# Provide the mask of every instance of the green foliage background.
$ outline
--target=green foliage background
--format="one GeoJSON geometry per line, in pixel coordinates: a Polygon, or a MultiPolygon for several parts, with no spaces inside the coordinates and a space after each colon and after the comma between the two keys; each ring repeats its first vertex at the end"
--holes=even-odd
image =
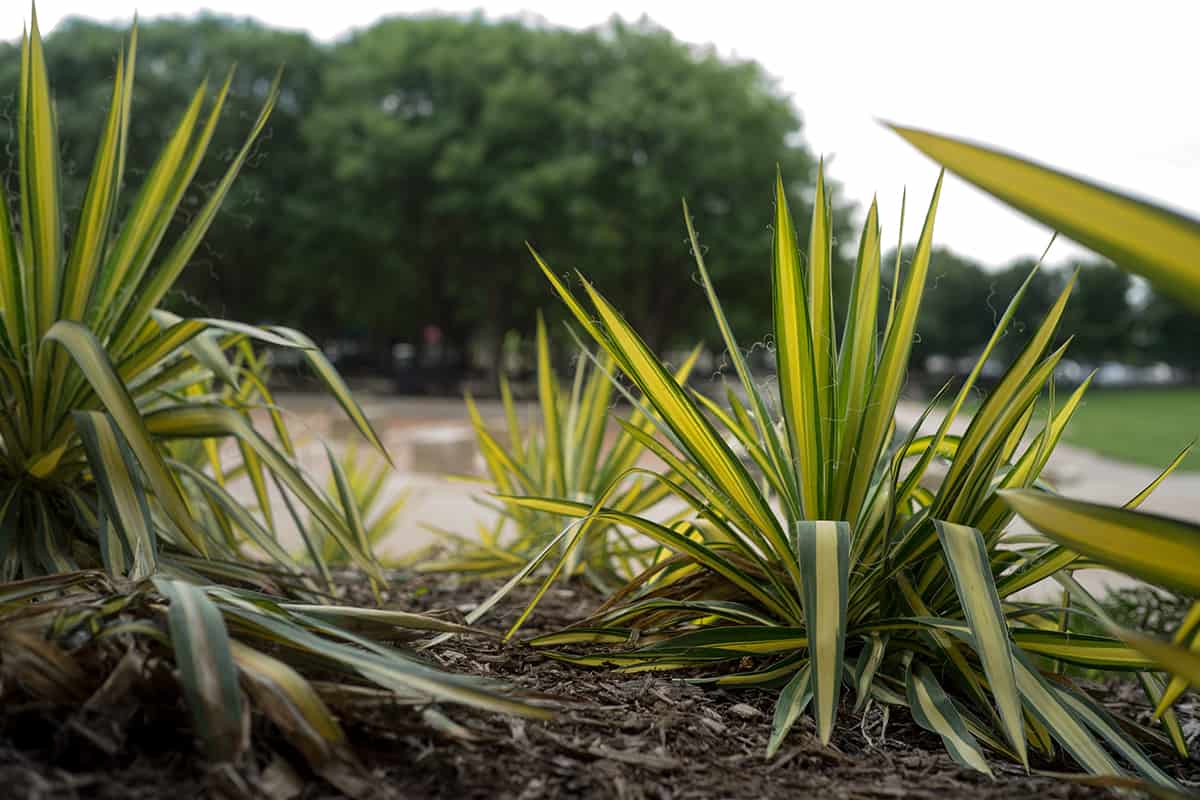
{"type": "MultiPolygon", "coordinates": [[[[391,18],[327,46],[298,33],[222,16],[142,22],[129,173],[137,177],[201,77],[238,64],[227,116],[251,122],[280,63],[286,66],[279,106],[201,251],[169,300],[176,311],[298,326],[322,340],[343,336],[360,340],[384,358],[394,341],[420,342],[423,326],[437,323],[452,346],[489,341],[496,350],[505,330],[532,331],[537,307],[559,314],[524,253],[522,240],[536,241],[551,263],[580,268],[614,290],[614,299],[653,346],[690,345],[711,334],[696,315],[679,312],[696,285],[688,247],[678,231],[678,200],[685,195],[702,224],[701,243],[716,253],[711,274],[735,326],[765,337],[769,295],[754,276],[770,256],[770,232],[757,215],[778,163],[805,218],[817,159],[804,142],[801,113],[757,63],[719,59],[712,50],[684,44],[653,23],[613,21],[598,30],[572,31],[535,23],[438,16],[391,18]]],[[[1130,302],[1130,278],[1101,261],[1086,265],[1064,327],[1078,334],[1070,356],[1089,363],[1112,359],[1170,362],[1196,370],[1200,362],[1176,345],[1200,334],[1200,321],[1173,301],[1153,294],[1137,314],[1130,302]]],[[[65,198],[80,198],[124,29],[75,18],[57,27],[47,40],[64,152],[65,198]]],[[[1032,265],[1027,259],[990,267],[939,248],[913,355],[970,356],[986,342],[1001,297],[1010,296],[1032,265]]],[[[15,177],[16,42],[0,44],[0,172],[11,188],[15,177]]],[[[180,226],[237,146],[235,124],[217,131],[212,160],[183,205],[180,226]]],[[[1016,328],[1029,329],[1070,274],[1047,269],[1032,286],[1016,328]]],[[[829,184],[835,226],[847,225],[854,211],[829,184]]],[[[835,267],[843,275],[853,254],[838,249],[835,267]]]]}
{"type": "MultiPolygon", "coordinates": [[[[768,298],[737,280],[739,270],[769,258],[770,236],[755,213],[777,162],[797,187],[811,185],[817,163],[802,141],[800,116],[756,63],[723,61],[710,51],[689,47],[646,21],[581,32],[471,17],[390,18],[329,47],[298,34],[225,18],[203,17],[193,20],[155,20],[140,25],[140,54],[130,154],[150,153],[200,77],[238,63],[229,117],[250,117],[281,62],[286,70],[279,105],[252,161],[172,302],[184,311],[301,325],[316,336],[366,336],[381,346],[395,340],[419,341],[423,325],[437,323],[452,345],[515,328],[528,331],[548,294],[528,262],[522,240],[537,240],[550,255],[585,254],[592,273],[626,289],[625,308],[659,342],[688,341],[701,327],[674,310],[693,285],[689,253],[678,231],[678,199],[685,194],[713,225],[707,243],[724,253],[714,278],[746,317],[764,312],[768,298]]],[[[86,180],[79,165],[90,161],[122,31],[89,21],[71,19],[47,38],[69,183],[86,180]]],[[[0,87],[17,87],[15,43],[0,45],[0,87]]],[[[12,101],[0,98],[0,153],[13,152],[12,101]]],[[[223,130],[214,143],[214,173],[234,143],[223,130]]],[[[131,163],[135,175],[149,165],[131,163]]]]}

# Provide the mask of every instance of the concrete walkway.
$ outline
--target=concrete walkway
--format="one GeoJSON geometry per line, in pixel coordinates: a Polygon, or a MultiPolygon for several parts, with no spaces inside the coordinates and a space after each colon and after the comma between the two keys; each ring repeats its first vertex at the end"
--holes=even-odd
{"type": "MultiPolygon", "coordinates": [[[[1074,498],[1115,505],[1126,502],[1156,478],[1162,469],[1117,461],[1069,444],[1060,443],[1049,460],[1044,475],[1061,493],[1074,498]]],[[[1200,523],[1200,472],[1175,472],[1142,505],[1143,510],[1200,523]]],[[[897,426],[905,433],[919,419],[924,407],[916,403],[902,402],[897,409],[897,426]]],[[[926,419],[920,433],[935,433],[941,419],[926,419]]],[[[970,419],[960,418],[951,427],[952,433],[961,435],[970,419]]],[[[1186,444],[1186,438],[1181,437],[1180,447],[1186,444]]]]}
{"type": "MultiPolygon", "coordinates": [[[[357,396],[397,468],[387,478],[382,496],[408,495],[403,511],[397,519],[395,531],[379,548],[384,556],[399,557],[437,542],[437,537],[423,526],[429,525],[470,536],[480,524],[494,524],[496,514],[475,501],[486,494],[488,487],[449,477],[453,475],[483,474],[464,401],[454,398],[402,398],[364,393],[357,396]]],[[[364,459],[373,458],[373,452],[330,398],[324,395],[296,393],[276,396],[298,449],[301,465],[323,485],[330,475],[324,444],[339,454],[352,442],[364,459]]],[[[499,428],[503,423],[503,411],[498,402],[482,401],[477,404],[485,420],[499,428]]],[[[294,527],[279,514],[280,537],[294,550],[302,544],[294,527]]],[[[237,493],[250,500],[249,486],[241,486],[237,493]]],[[[522,407],[521,414],[533,413],[531,407],[522,407]]]]}
{"type": "MultiPolygon", "coordinates": [[[[492,524],[495,514],[472,499],[486,492],[486,487],[448,479],[445,474],[478,472],[481,468],[463,401],[452,398],[399,398],[382,395],[364,395],[360,400],[396,463],[397,471],[388,479],[387,494],[408,491],[409,498],[394,535],[380,548],[384,554],[397,556],[425,546],[437,539],[421,525],[432,525],[470,536],[480,523],[492,524]]],[[[1067,496],[1118,505],[1128,500],[1156,477],[1157,469],[1112,460],[1080,448],[1060,443],[1043,475],[1067,496]]],[[[337,450],[356,435],[342,413],[325,396],[296,394],[279,397],[294,433],[303,440],[300,460],[317,476],[328,475],[322,440],[337,450]]],[[[1200,472],[1175,473],[1145,503],[1143,509],[1200,523],[1200,472]]],[[[1089,571],[1078,575],[1093,590],[1129,582],[1105,572],[1089,571]]],[[[923,409],[919,404],[903,402],[897,410],[898,425],[905,431],[917,421],[923,409]]],[[[504,413],[497,402],[482,401],[478,406],[486,421],[502,430],[504,413]]],[[[526,416],[537,412],[534,406],[523,406],[519,413],[526,416]]],[[[927,421],[924,432],[933,433],[938,421],[927,421]]],[[[952,430],[960,433],[965,426],[960,420],[952,430]]],[[[1023,523],[1017,519],[1014,529],[1022,529],[1023,523]]]]}
{"type": "MultiPolygon", "coordinates": [[[[1122,505],[1152,482],[1162,469],[1113,460],[1089,450],[1059,442],[1043,473],[1043,477],[1061,493],[1068,497],[1111,505],[1122,505]]],[[[1140,510],[1200,523],[1200,472],[1177,472],[1165,480],[1141,506],[1140,510]]],[[[1105,570],[1082,570],[1074,576],[1093,593],[1102,594],[1108,589],[1131,586],[1139,583],[1125,576],[1105,570]]],[[[897,409],[897,427],[906,433],[919,419],[924,407],[918,403],[902,402],[897,409]]],[[[1020,596],[1031,599],[1059,591],[1058,583],[1045,581],[1024,591],[1020,596]]],[[[933,434],[942,420],[929,418],[920,430],[922,434],[933,434]]],[[[1031,528],[1018,516],[1008,529],[1017,532],[1030,532],[1031,528]]],[[[960,418],[951,425],[951,433],[962,434],[970,418],[960,418]]]]}

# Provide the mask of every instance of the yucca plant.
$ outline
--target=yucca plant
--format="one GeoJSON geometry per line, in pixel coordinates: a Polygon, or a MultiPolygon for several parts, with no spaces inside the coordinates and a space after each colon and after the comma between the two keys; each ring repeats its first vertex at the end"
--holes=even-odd
{"type": "MultiPolygon", "coordinates": [[[[320,351],[300,333],[281,328],[269,330],[216,319],[181,319],[158,308],[197,248],[276,102],[277,81],[244,143],[201,208],[168,248],[164,237],[203,160],[229,90],[232,74],[220,87],[206,112],[207,85],[200,86],[133,200],[122,197],[136,48],[136,30],[117,64],[111,103],[77,220],[70,227],[64,216],[53,106],[37,20],[23,44],[18,104],[18,193],[0,209],[0,501],[4,535],[0,540],[0,577],[34,576],[103,563],[110,572],[140,579],[152,573],[161,559],[237,557],[227,540],[199,524],[187,493],[198,477],[172,460],[168,441],[226,436],[238,442],[255,489],[265,493],[267,475],[313,512],[366,569],[373,566],[348,525],[293,466],[286,440],[274,445],[249,425],[248,410],[206,390],[214,379],[237,382],[223,354],[247,339],[300,350],[334,393],[364,436],[379,446],[370,425],[320,351]]],[[[276,545],[259,536],[256,543],[290,569],[294,567],[276,545]]]]}
{"type": "MultiPolygon", "coordinates": [[[[364,533],[366,548],[374,560],[383,562],[375,548],[397,529],[397,520],[407,505],[410,494],[408,488],[389,496],[385,491],[387,479],[394,474],[391,465],[374,452],[363,452],[356,443],[350,442],[339,457],[327,448],[327,458],[331,473],[325,490],[337,498],[344,515],[357,517],[364,533]]],[[[307,557],[312,561],[321,562],[334,566],[348,566],[352,564],[352,554],[341,545],[335,537],[326,535],[322,539],[320,557],[314,558],[310,553],[307,557]]],[[[310,518],[310,529],[321,530],[319,520],[310,518]]]]}
{"type": "Polygon", "coordinates": [[[337,373],[309,339],[287,328],[265,329],[214,319],[181,319],[158,307],[204,236],[276,101],[277,80],[249,134],[211,193],[169,247],[163,242],[210,143],[232,80],[226,77],[205,112],[208,85],[200,86],[133,199],[123,196],[137,32],[117,61],[112,98],[77,221],[65,220],[53,103],[36,15],[22,44],[18,110],[18,194],[0,204],[0,580],[25,579],[0,586],[0,671],[0,692],[29,691],[56,699],[81,699],[109,675],[83,666],[102,647],[148,648],[177,666],[198,734],[215,760],[230,763],[244,750],[242,689],[274,720],[318,771],[345,767],[343,733],[321,700],[321,695],[381,692],[423,703],[440,700],[537,715],[536,707],[502,696],[494,685],[437,671],[406,651],[381,644],[406,637],[399,629],[447,630],[445,623],[402,612],[328,605],[327,595],[336,592],[320,548],[329,537],[379,586],[384,575],[370,553],[370,534],[352,503],[334,501],[298,468],[291,438],[264,382],[252,342],[299,349],[370,444],[386,457],[372,428],[337,373]],[[273,485],[299,528],[324,580],[315,580],[279,542],[268,486],[273,485]],[[257,500],[256,509],[235,499],[229,483],[243,477],[257,500]],[[319,688],[296,672],[316,664],[333,680],[319,688]],[[255,429],[255,409],[269,412],[275,441],[255,429]]]}
{"type": "Polygon", "coordinates": [[[271,721],[312,770],[352,798],[389,796],[360,765],[339,721],[365,705],[410,706],[429,725],[453,737],[467,734],[430,702],[441,700],[494,711],[544,716],[546,711],[498,692],[496,684],[440,671],[394,646],[434,632],[477,634],[474,630],[441,619],[393,610],[299,603],[255,591],[214,584],[203,585],[162,576],[132,583],[98,571],[75,571],[0,585],[0,700],[9,705],[30,697],[54,703],[100,709],[119,706],[132,696],[169,711],[176,703],[162,684],[172,685],[172,666],[186,698],[196,735],[218,778],[240,782],[253,765],[245,756],[251,745],[247,724],[250,707],[271,721]],[[321,671],[323,680],[309,680],[301,672],[321,671]]]}
{"type": "MultiPolygon", "coordinates": [[[[545,322],[539,314],[536,331],[538,419],[522,427],[507,377],[500,375],[499,388],[506,421],[506,442],[497,441],[469,395],[465,400],[487,472],[485,481],[497,494],[564,498],[587,504],[611,487],[607,504],[626,513],[645,514],[670,494],[666,484],[628,473],[647,454],[638,437],[652,434],[654,421],[638,411],[614,425],[615,377],[611,358],[604,354],[593,360],[584,352],[576,359],[569,389],[561,385],[555,372],[545,322]]],[[[569,521],[560,514],[513,505],[485,504],[498,516],[493,526],[480,526],[477,538],[430,527],[454,548],[449,558],[419,563],[418,570],[456,572],[496,577],[513,575],[536,557],[569,521]]],[[[598,586],[611,589],[640,572],[662,551],[656,544],[633,540],[615,524],[594,525],[586,539],[569,551],[563,571],[567,576],[585,575],[598,586]]],[[[698,354],[698,349],[675,371],[676,379],[686,383],[698,354]]]]}
{"type": "MultiPolygon", "coordinates": [[[[330,568],[353,565],[356,554],[343,546],[316,512],[300,517],[295,504],[279,481],[273,481],[279,498],[304,542],[303,552],[290,557],[276,544],[275,513],[266,479],[268,475],[244,446],[237,448],[237,457],[231,461],[215,438],[177,440],[169,444],[175,465],[193,479],[185,487],[204,528],[220,531],[226,542],[239,552],[276,557],[293,565],[298,562],[316,567],[327,588],[332,588],[330,568]],[[230,490],[239,480],[248,483],[257,503],[253,513],[238,502],[230,490]]],[[[388,497],[383,490],[394,470],[386,455],[373,446],[365,453],[356,440],[349,440],[340,455],[324,446],[330,474],[321,497],[343,520],[354,536],[353,542],[372,563],[381,563],[375,548],[392,530],[409,497],[407,490],[388,497]]],[[[185,388],[185,395],[193,400],[217,399],[222,404],[240,410],[251,425],[253,411],[265,412],[281,449],[289,459],[297,459],[297,446],[269,389],[270,354],[256,352],[247,339],[237,344],[230,359],[223,350],[215,349],[209,354],[213,374],[185,388]]]]}
{"type": "Polygon", "coordinates": [[[1118,640],[1063,631],[1057,605],[1017,601],[1015,594],[1058,571],[1054,558],[1029,558],[1005,542],[1011,513],[999,492],[1033,486],[1088,385],[1084,381],[1030,439],[1037,399],[1047,388],[1066,345],[1054,347],[1055,332],[1072,287],[1068,285],[960,436],[949,432],[1019,304],[1028,280],[1017,293],[934,433],[894,439],[895,416],[929,265],[940,178],[910,265],[895,270],[894,292],[886,296],[880,261],[880,232],[874,203],[867,216],[851,281],[847,319],[840,337],[834,329],[832,233],[823,180],[818,175],[807,257],[800,254],[782,180],[777,183],[772,277],[778,397],[768,394],[751,374],[714,290],[685,204],[685,217],[699,276],[745,396],[726,410],[704,400],[676,381],[614,307],[580,275],[582,299],[539,258],[538,263],[581,327],[638,390],[638,402],[661,418],[660,435],[638,437],[674,471],[658,479],[691,509],[690,525],[671,527],[608,506],[603,494],[592,504],[554,498],[506,498],[511,505],[575,516],[582,522],[561,537],[578,540],[591,524],[619,524],[661,545],[671,553],[610,597],[589,620],[533,641],[544,648],[606,643],[602,652],[551,651],[558,659],[630,670],[721,669],[714,682],[727,685],[782,684],[769,746],[773,753],[810,703],[821,741],[830,741],[844,682],[853,688],[858,709],[869,702],[908,707],[918,723],[939,735],[957,762],[990,773],[984,747],[1028,766],[1030,750],[1050,759],[1058,743],[1082,768],[1100,775],[1121,775],[1120,758],[1155,783],[1174,784],[1137,746],[1137,733],[1157,742],[1158,734],[1117,722],[1075,685],[1043,669],[1042,656],[1098,669],[1147,670],[1152,662],[1118,640]],[[726,438],[739,441],[757,468],[758,477],[735,456],[726,438]],[[945,476],[929,485],[935,458],[947,463],[945,476]]]}
{"type": "MultiPolygon", "coordinates": [[[[1200,221],[1157,205],[1066,174],[1012,154],[923,131],[894,126],[896,132],[935,161],[1029,216],[1061,231],[1127,269],[1136,271],[1200,311],[1200,221]]],[[[1195,600],[1200,597],[1200,526],[1185,521],[1059,497],[1048,492],[1006,492],[1003,499],[1029,522],[1057,544],[1045,551],[1066,565],[1085,558],[1195,600]]],[[[1171,644],[1123,631],[1117,631],[1139,650],[1175,675],[1166,691],[1160,686],[1146,686],[1160,717],[1170,720],[1169,708],[1189,686],[1200,685],[1200,604],[1198,600],[1172,635],[1171,644]]],[[[1097,602],[1078,584],[1069,584],[1072,594],[1095,610],[1097,602]]],[[[1181,441],[1194,437],[1197,431],[1180,431],[1181,441]]]]}

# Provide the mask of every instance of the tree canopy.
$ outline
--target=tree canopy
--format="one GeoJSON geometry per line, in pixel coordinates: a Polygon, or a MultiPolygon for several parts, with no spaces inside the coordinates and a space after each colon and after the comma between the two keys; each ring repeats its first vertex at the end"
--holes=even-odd
{"type": "MultiPolygon", "coordinates": [[[[814,181],[816,160],[803,143],[800,114],[756,63],[721,59],[713,50],[686,45],[646,20],[580,31],[474,17],[389,18],[332,45],[246,21],[207,16],[192,20],[157,20],[141,24],[131,154],[154,153],[199,79],[209,74],[211,94],[236,62],[230,116],[249,116],[281,64],[285,67],[281,100],[258,152],[173,302],[240,318],[296,324],[319,334],[364,337],[379,343],[418,340],[425,325],[439,325],[448,341],[461,345],[481,335],[497,340],[508,329],[531,330],[536,308],[552,306],[524,244],[528,240],[556,263],[585,267],[658,344],[683,343],[709,330],[685,310],[699,301],[679,200],[687,197],[711,257],[714,276],[739,318],[750,323],[770,306],[769,287],[736,279],[769,259],[770,193],[777,166],[799,197],[814,181]]],[[[47,43],[66,163],[89,159],[108,99],[106,94],[122,30],[74,19],[58,27],[47,43]]],[[[18,60],[12,52],[0,61],[0,85],[16,90],[18,60]]],[[[232,149],[236,125],[218,131],[214,152],[232,149]]],[[[67,194],[79,199],[86,175],[74,174],[67,194]]],[[[16,133],[0,124],[0,145],[16,133]]],[[[838,201],[834,210],[844,221],[848,209],[838,201]]]]}
{"type": "MultiPolygon", "coordinates": [[[[218,128],[212,151],[230,158],[243,122],[252,117],[281,65],[284,69],[281,99],[253,158],[170,302],[185,311],[299,326],[321,337],[359,338],[384,353],[396,341],[419,343],[427,326],[438,326],[448,344],[499,343],[507,330],[531,331],[538,308],[558,314],[524,244],[529,242],[561,269],[583,268],[655,346],[685,345],[716,334],[697,310],[703,302],[683,225],[680,199],[687,198],[718,291],[744,342],[765,337],[771,288],[756,277],[770,257],[771,191],[777,168],[788,183],[797,219],[806,219],[818,161],[803,141],[801,113],[757,63],[720,58],[712,49],[687,45],[648,21],[620,22],[582,31],[475,16],[392,17],[327,46],[301,34],[225,17],[157,20],[141,23],[130,152],[135,159],[157,151],[203,76],[211,98],[235,63],[226,125],[218,128]]],[[[1064,328],[1077,334],[1071,356],[1084,361],[1135,358],[1181,362],[1179,341],[1194,339],[1196,319],[1170,301],[1151,294],[1142,314],[1131,302],[1130,278],[1110,265],[1084,264],[1064,328]]],[[[76,165],[91,161],[124,29],[75,18],[57,27],[47,45],[66,170],[67,220],[73,221],[87,176],[76,165]]],[[[996,270],[943,248],[936,252],[914,354],[960,357],[976,352],[1033,263],[1021,260],[996,270]]],[[[0,46],[0,153],[0,174],[15,182],[13,114],[20,61],[11,42],[0,46]]],[[[1040,316],[1066,279],[1066,270],[1045,269],[1036,277],[1012,330],[1018,334],[1040,316]]],[[[838,240],[857,241],[852,211],[830,184],[838,240]]],[[[222,166],[218,157],[198,183],[196,202],[222,166]]],[[[153,165],[130,163],[135,176],[153,165]]],[[[836,254],[843,270],[851,251],[836,254]]]]}

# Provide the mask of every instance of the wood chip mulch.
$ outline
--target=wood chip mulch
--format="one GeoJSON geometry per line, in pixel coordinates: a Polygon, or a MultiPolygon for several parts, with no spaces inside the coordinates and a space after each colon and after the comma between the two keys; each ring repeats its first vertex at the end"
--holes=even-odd
{"type": "MultiPolygon", "coordinates": [[[[993,758],[996,780],[958,767],[946,756],[937,737],[917,727],[903,710],[893,711],[887,719],[876,706],[860,717],[843,707],[831,746],[822,747],[807,716],[800,719],[774,760],[763,759],[776,697],[774,691],[700,687],[663,674],[627,675],[560,664],[524,645],[504,645],[494,640],[457,637],[425,653],[446,669],[494,678],[530,695],[551,695],[563,702],[562,711],[550,721],[529,720],[450,707],[440,709],[469,735],[469,741],[433,732],[411,707],[373,704],[343,715],[342,723],[381,797],[510,798],[663,798],[928,798],[932,800],[1012,798],[1086,798],[1122,795],[1024,771],[993,758]]],[[[18,692],[0,694],[0,798],[128,800],[232,796],[234,788],[207,769],[190,734],[188,716],[180,701],[147,703],[108,716],[36,702],[15,702],[18,692]]],[[[254,796],[302,800],[342,796],[331,785],[309,773],[294,750],[265,721],[255,719],[253,753],[239,788],[254,796]]],[[[444,610],[461,615],[498,585],[445,576],[396,574],[388,604],[414,611],[444,610]]],[[[587,614],[600,598],[585,585],[573,584],[550,590],[525,633],[556,629],[587,614]]],[[[1148,714],[1128,684],[1091,686],[1111,709],[1130,716],[1148,714]]],[[[521,587],[483,622],[496,630],[516,618],[531,590],[521,587]]],[[[1200,782],[1200,764],[1160,756],[1156,760],[1179,778],[1200,782]]],[[[1186,728],[1199,737],[1194,697],[1181,706],[1186,728]]],[[[1072,771],[1066,762],[1035,765],[1042,771],[1072,771]]],[[[351,585],[351,599],[365,589],[351,585]]]]}

